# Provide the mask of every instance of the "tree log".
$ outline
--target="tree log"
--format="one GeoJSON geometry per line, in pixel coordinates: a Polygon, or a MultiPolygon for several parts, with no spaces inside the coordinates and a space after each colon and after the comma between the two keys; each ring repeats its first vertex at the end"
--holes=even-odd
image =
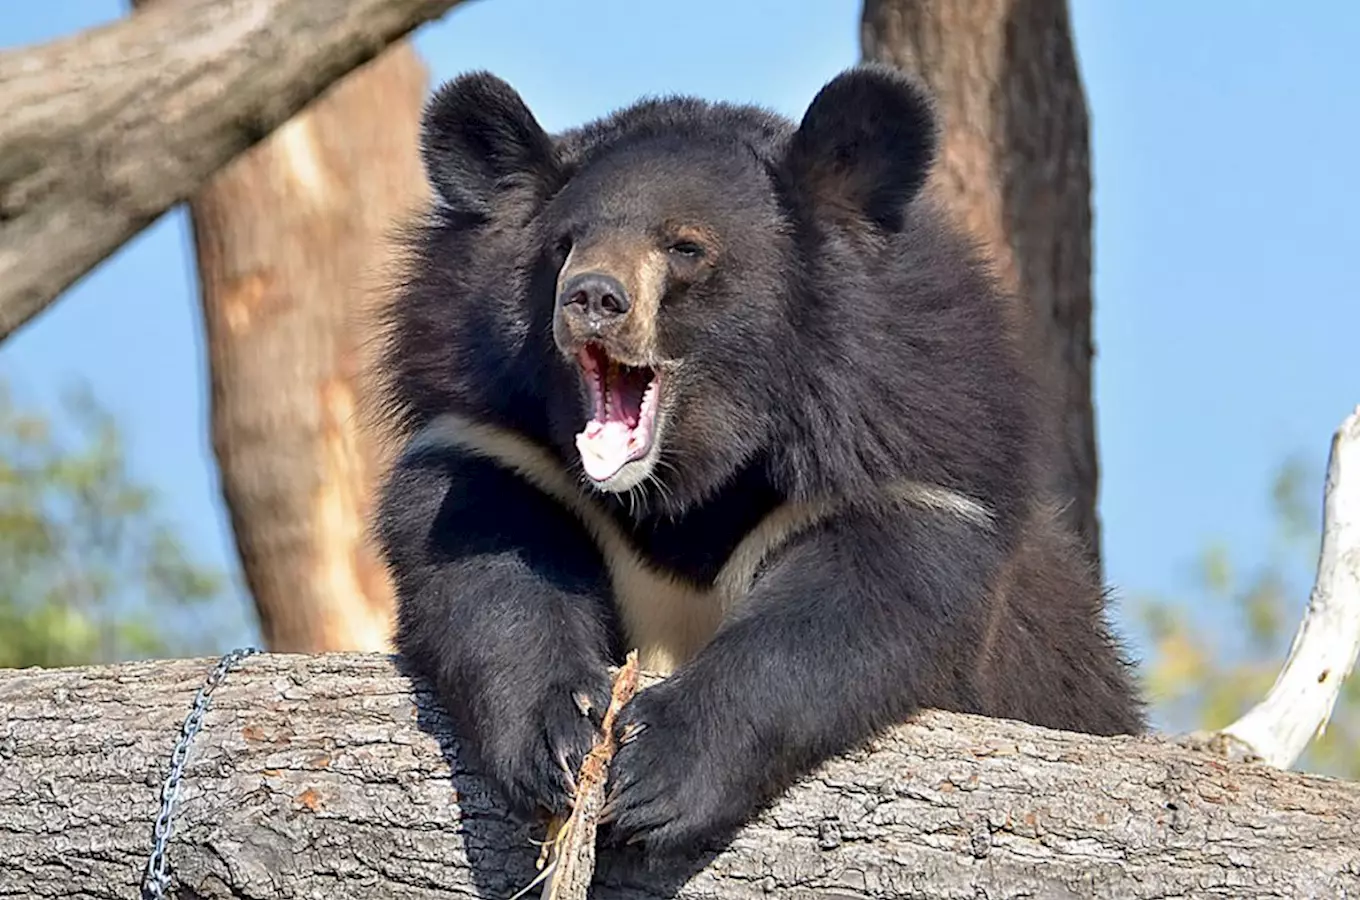
{"type": "MultiPolygon", "coordinates": [[[[930,711],[805,778],[721,849],[649,867],[635,849],[600,853],[595,898],[966,898],[1343,897],[1360,889],[1360,784],[1224,761],[1159,737],[1106,739],[1050,731],[1009,721],[930,711]]],[[[189,755],[169,854],[173,896],[184,898],[506,898],[533,879],[537,833],[502,815],[500,800],[467,764],[424,684],[407,680],[379,653],[316,656],[262,655],[245,659],[218,688],[189,755]]],[[[185,714],[213,661],[177,660],[74,669],[10,671],[0,678],[0,897],[106,899],[134,896],[149,852],[162,782],[185,714]]]]}
{"type": "Polygon", "coordinates": [[[0,341],[28,321],[66,288],[176,203],[187,199],[210,175],[290,118],[333,83],[418,26],[446,12],[456,0],[181,0],[137,11],[123,20],[40,46],[0,52],[0,341]]]}
{"type": "Polygon", "coordinates": [[[943,120],[941,161],[930,181],[931,190],[989,252],[1001,281],[1017,298],[1014,321],[1025,337],[1052,404],[1054,429],[1049,482],[1099,568],[1098,466],[1092,393],[1091,187],[1088,112],[1071,34],[1066,0],[864,0],[861,37],[863,59],[892,64],[921,77],[935,93],[943,120]]]}

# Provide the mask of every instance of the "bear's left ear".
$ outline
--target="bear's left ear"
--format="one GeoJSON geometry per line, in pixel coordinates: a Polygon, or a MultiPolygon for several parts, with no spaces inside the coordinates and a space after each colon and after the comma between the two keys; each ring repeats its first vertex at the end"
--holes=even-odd
{"type": "Polygon", "coordinates": [[[789,145],[784,165],[793,189],[810,203],[817,214],[864,219],[889,231],[901,230],[904,207],[922,187],[937,151],[938,135],[934,103],[922,85],[898,70],[881,64],[868,64],[845,71],[826,84],[813,99],[789,145]]]}
{"type": "Polygon", "coordinates": [[[454,211],[488,217],[500,196],[509,191],[528,189],[536,200],[552,194],[560,179],[560,170],[552,142],[519,95],[506,81],[481,71],[460,76],[441,87],[426,105],[422,124],[421,151],[428,178],[448,206],[454,211]]]}

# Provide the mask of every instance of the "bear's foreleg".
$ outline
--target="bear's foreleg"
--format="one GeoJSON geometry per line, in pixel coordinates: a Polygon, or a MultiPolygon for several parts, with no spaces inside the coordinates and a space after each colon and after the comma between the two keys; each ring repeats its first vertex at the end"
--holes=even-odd
{"type": "Polygon", "coordinates": [[[846,517],[826,524],[782,549],[707,647],[667,680],[641,692],[619,715],[620,738],[639,725],[612,762],[607,817],[615,841],[642,841],[650,851],[670,852],[718,838],[746,821],[766,801],[825,759],[854,747],[882,729],[906,719],[928,699],[949,697],[951,706],[970,708],[967,666],[976,650],[986,602],[983,586],[1002,554],[985,527],[939,512],[925,511],[915,515],[846,517]]]}
{"type": "Polygon", "coordinates": [[[611,627],[607,586],[598,552],[570,514],[510,474],[483,460],[445,452],[401,460],[383,487],[378,533],[394,574],[398,596],[397,643],[402,656],[432,681],[463,742],[520,815],[565,812],[570,795],[570,781],[594,741],[611,692],[608,673],[611,627]]]}

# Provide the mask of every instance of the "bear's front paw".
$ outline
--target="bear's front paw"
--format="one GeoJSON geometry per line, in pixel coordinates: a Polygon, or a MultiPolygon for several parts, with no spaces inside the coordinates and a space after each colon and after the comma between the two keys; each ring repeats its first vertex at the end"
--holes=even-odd
{"type": "Polygon", "coordinates": [[[761,799],[750,786],[759,784],[761,765],[720,725],[703,721],[683,695],[663,682],[638,694],[619,714],[616,733],[622,743],[611,764],[605,811],[606,830],[602,836],[614,844],[641,843],[648,853],[667,854],[688,851],[719,840],[753,814],[761,799]]]}
{"type": "Polygon", "coordinates": [[[522,816],[529,817],[544,813],[559,815],[569,810],[576,775],[585,756],[598,738],[602,716],[610,700],[609,679],[603,670],[597,679],[584,678],[549,686],[538,695],[538,701],[521,709],[505,708],[495,711],[494,735],[483,751],[484,760],[492,778],[499,786],[512,808],[522,816]]]}

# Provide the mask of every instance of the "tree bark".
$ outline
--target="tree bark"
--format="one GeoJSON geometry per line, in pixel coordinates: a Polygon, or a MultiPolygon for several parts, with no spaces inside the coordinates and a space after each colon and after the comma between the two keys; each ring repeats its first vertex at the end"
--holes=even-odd
{"type": "MultiPolygon", "coordinates": [[[[340,80],[322,96],[213,176],[189,201],[207,338],[212,411],[212,440],[242,566],[269,649],[285,652],[388,649],[393,609],[392,587],[366,531],[373,500],[380,445],[357,417],[364,329],[372,305],[383,301],[393,227],[427,201],[417,141],[428,76],[413,47],[403,41],[340,80]]],[[[174,4],[184,0],[133,0],[139,8],[174,4]]]]}
{"type": "Polygon", "coordinates": [[[1054,403],[1051,487],[1068,506],[1066,514],[1099,565],[1098,471],[1092,389],[1091,185],[1088,117],[1064,0],[864,0],[861,26],[863,59],[889,63],[920,76],[936,94],[943,120],[942,160],[931,178],[931,189],[991,254],[1002,283],[1018,299],[1015,321],[1026,338],[1039,375],[1054,403]]]}
{"type": "Polygon", "coordinates": [[[419,25],[446,12],[456,0],[181,0],[143,10],[120,21],[44,45],[0,52],[0,341],[32,318],[66,288],[173,205],[187,198],[213,173],[295,114],[337,80],[419,25]]]}
{"type": "MultiPolygon", "coordinates": [[[[718,852],[648,868],[635,852],[602,851],[596,873],[596,898],[966,898],[1341,897],[1360,886],[1360,784],[1224,761],[1159,738],[1104,739],[1051,731],[1002,720],[929,712],[805,778],[718,852]]],[[[248,657],[218,688],[189,754],[169,854],[175,898],[506,898],[534,877],[534,833],[502,815],[499,799],[469,767],[425,686],[398,675],[385,655],[248,657]]],[[[103,900],[133,896],[145,865],[172,747],[211,660],[178,660],[75,669],[13,671],[0,676],[0,898],[103,900]]]]}

